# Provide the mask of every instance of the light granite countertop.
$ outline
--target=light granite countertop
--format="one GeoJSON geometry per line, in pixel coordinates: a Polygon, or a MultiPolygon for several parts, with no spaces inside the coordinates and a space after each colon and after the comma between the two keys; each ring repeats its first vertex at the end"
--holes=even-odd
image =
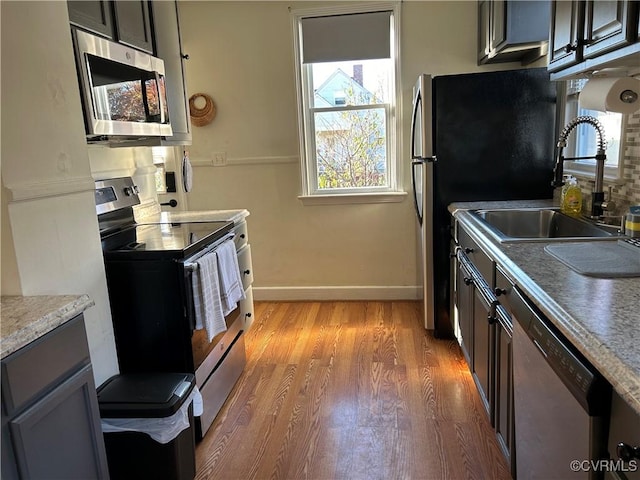
{"type": "Polygon", "coordinates": [[[142,217],[136,217],[136,221],[141,224],[152,223],[166,223],[197,222],[231,221],[236,224],[240,222],[250,214],[248,210],[244,209],[239,209],[235,210],[208,210],[194,211],[172,212],[162,212],[142,217]]]}
{"type": "Polygon", "coordinates": [[[0,344],[1,358],[4,358],[22,347],[35,340],[75,317],[94,305],[94,301],[87,295],[26,296],[2,296],[0,300],[1,315],[0,328],[0,344]]]}
{"type": "Polygon", "coordinates": [[[448,209],[469,232],[473,238],[496,262],[501,268],[527,295],[531,300],[584,356],[590,361],[611,384],[615,390],[640,415],[640,278],[597,278],[580,275],[544,251],[547,242],[517,243],[499,243],[473,221],[467,209],[498,208],[551,207],[551,201],[519,202],[469,202],[452,204],[448,209]]]}

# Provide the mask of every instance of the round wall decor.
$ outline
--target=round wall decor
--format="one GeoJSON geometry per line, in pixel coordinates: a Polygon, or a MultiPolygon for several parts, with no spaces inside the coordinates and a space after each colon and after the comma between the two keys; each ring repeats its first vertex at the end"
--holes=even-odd
{"type": "Polygon", "coordinates": [[[193,94],[189,99],[189,105],[190,115],[192,122],[195,126],[204,126],[212,122],[216,114],[216,109],[215,104],[209,95],[202,93],[193,94]],[[202,97],[205,101],[205,106],[199,109],[196,105],[196,100],[202,97]]]}

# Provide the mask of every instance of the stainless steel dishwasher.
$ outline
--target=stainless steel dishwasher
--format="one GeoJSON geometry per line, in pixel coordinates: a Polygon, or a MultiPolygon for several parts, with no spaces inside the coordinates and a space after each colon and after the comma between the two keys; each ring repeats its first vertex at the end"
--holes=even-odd
{"type": "Polygon", "coordinates": [[[611,386],[555,329],[517,288],[513,286],[508,293],[513,318],[513,356],[516,472],[518,480],[533,479],[601,479],[603,472],[598,460],[607,458],[607,428],[611,394],[611,386]]]}

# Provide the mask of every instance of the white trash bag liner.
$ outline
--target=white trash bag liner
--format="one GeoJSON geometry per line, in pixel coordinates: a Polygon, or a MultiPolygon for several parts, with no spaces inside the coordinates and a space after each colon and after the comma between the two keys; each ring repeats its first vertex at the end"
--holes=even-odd
{"type": "Polygon", "coordinates": [[[122,432],[129,431],[139,432],[147,434],[156,441],[162,444],[168,443],[175,439],[181,432],[190,426],[188,411],[190,405],[193,401],[193,416],[202,416],[203,406],[202,396],[196,386],[177,412],[168,417],[154,418],[105,418],[101,419],[102,429],[104,433],[122,432]]]}

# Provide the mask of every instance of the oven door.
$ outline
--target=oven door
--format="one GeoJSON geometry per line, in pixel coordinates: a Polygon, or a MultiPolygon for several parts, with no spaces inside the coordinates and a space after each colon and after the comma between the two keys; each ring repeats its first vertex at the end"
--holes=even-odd
{"type": "Polygon", "coordinates": [[[191,345],[196,383],[201,393],[203,401],[203,413],[196,421],[196,439],[201,439],[210,427],[244,369],[246,362],[243,323],[239,306],[225,317],[225,322],[227,330],[218,334],[209,342],[206,329],[194,329],[195,320],[191,282],[191,278],[187,278],[186,285],[191,294],[190,299],[187,303],[187,312],[192,331],[191,340],[191,345]]]}

